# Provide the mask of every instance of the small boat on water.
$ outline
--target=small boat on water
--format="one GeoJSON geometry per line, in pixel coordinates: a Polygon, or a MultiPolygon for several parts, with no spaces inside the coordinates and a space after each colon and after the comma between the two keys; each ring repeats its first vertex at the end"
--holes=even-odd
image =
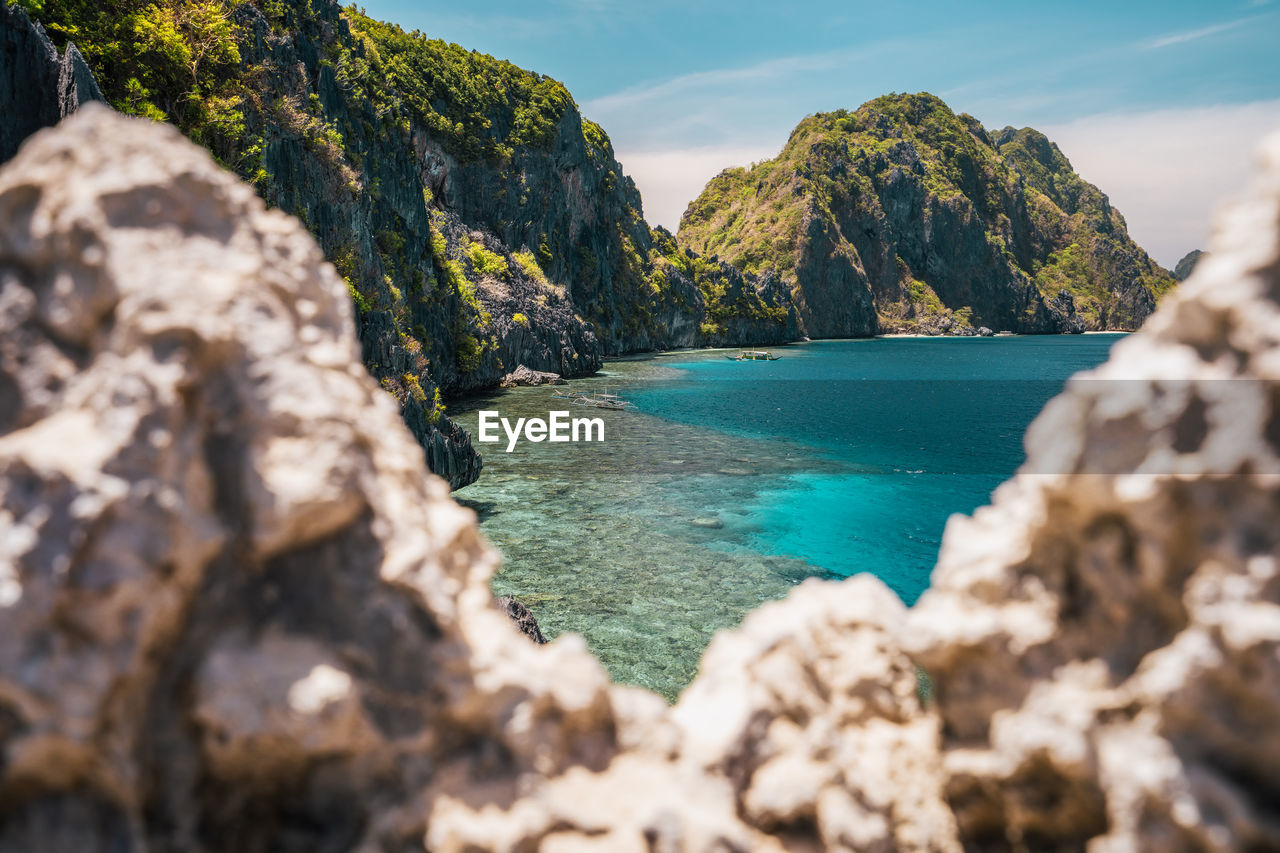
{"type": "Polygon", "coordinates": [[[777,360],[781,357],[775,355],[768,351],[757,351],[743,350],[737,356],[727,355],[726,358],[737,361],[768,361],[777,360]]]}
{"type": "Polygon", "coordinates": [[[593,392],[581,390],[574,390],[560,389],[553,392],[552,397],[569,400],[570,404],[597,408],[617,410],[629,410],[635,408],[633,403],[616,394],[610,393],[606,390],[602,392],[593,392]]]}
{"type": "Polygon", "coordinates": [[[570,404],[575,405],[615,410],[628,410],[633,409],[635,404],[612,394],[599,394],[595,395],[583,395],[573,399],[570,404]]]}

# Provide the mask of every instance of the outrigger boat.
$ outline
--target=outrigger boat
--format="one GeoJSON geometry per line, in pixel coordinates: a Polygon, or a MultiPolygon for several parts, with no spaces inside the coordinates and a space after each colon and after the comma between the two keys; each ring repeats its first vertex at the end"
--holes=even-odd
{"type": "Polygon", "coordinates": [[[575,398],[570,402],[574,405],[586,406],[605,409],[620,410],[634,409],[634,403],[612,394],[598,394],[596,395],[585,395],[575,398]]]}
{"type": "Polygon", "coordinates": [[[781,357],[773,354],[767,351],[755,351],[743,350],[737,356],[727,355],[726,358],[737,361],[768,361],[777,360],[781,357]]]}
{"type": "Polygon", "coordinates": [[[608,393],[607,391],[594,393],[589,391],[560,389],[552,393],[552,397],[569,400],[572,405],[576,405],[615,410],[628,410],[634,408],[634,404],[616,394],[608,393]]]}

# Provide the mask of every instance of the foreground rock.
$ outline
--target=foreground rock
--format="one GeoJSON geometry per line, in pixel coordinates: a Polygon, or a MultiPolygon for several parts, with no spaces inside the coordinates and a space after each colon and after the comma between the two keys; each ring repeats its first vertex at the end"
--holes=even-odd
{"type": "Polygon", "coordinates": [[[477,535],[473,516],[450,501],[445,483],[431,474],[393,404],[361,365],[347,289],[298,222],[274,210],[169,127],[89,109],[32,140],[0,176],[0,486],[0,802],[0,850],[308,850],[421,844],[424,828],[420,790],[431,779],[474,775],[560,767],[566,758],[534,754],[574,744],[585,757],[613,743],[604,674],[578,643],[540,655],[490,603],[485,581],[497,558],[477,535]],[[504,743],[492,736],[516,713],[526,742],[504,743]],[[556,734],[544,731],[546,713],[554,715],[556,734]]]}
{"type": "Polygon", "coordinates": [[[36,850],[1040,850],[1271,850],[1280,845],[1280,414],[1280,138],[1273,143],[1264,191],[1223,220],[1209,260],[1109,362],[1052,402],[1028,434],[1028,466],[983,510],[949,525],[933,587],[911,611],[875,578],[807,583],[712,641],[698,678],[673,709],[648,692],[613,686],[576,636],[535,646],[495,607],[486,582],[498,559],[439,479],[423,474],[422,451],[360,363],[346,289],[298,223],[264,205],[171,129],[87,110],[28,145],[0,177],[0,779],[0,851],[36,850]],[[919,700],[917,663],[932,677],[933,702],[919,700]]]}

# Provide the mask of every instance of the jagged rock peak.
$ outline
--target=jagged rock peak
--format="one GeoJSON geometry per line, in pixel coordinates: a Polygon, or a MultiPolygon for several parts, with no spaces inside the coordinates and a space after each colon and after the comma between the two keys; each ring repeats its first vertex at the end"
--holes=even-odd
{"type": "Polygon", "coordinates": [[[1172,272],[1173,277],[1179,281],[1185,281],[1194,271],[1196,267],[1205,256],[1204,252],[1197,249],[1189,252],[1180,259],[1175,266],[1172,272]]]}
{"type": "Polygon", "coordinates": [[[61,57],[40,24],[32,22],[22,8],[0,0],[0,163],[8,161],[26,138],[39,129],[52,126],[87,102],[106,102],[88,66],[74,44],[69,42],[61,57]]]}

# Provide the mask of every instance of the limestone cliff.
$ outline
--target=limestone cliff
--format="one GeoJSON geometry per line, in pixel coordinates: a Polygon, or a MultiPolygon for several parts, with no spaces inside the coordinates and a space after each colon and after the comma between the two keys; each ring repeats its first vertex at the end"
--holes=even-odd
{"type": "Polygon", "coordinates": [[[61,57],[41,26],[32,22],[21,7],[11,7],[6,3],[0,3],[0,164],[8,161],[26,138],[39,129],[52,126],[86,102],[104,100],[85,61],[73,43],[68,43],[61,57]]]}
{"type": "Polygon", "coordinates": [[[467,437],[443,414],[448,396],[490,388],[518,365],[572,377],[597,371],[603,354],[705,344],[778,343],[797,337],[787,291],[671,247],[643,221],[639,194],[619,165],[604,130],[580,115],[571,96],[557,80],[384,23],[329,0],[238,3],[180,0],[145,15],[120,0],[91,5],[51,0],[29,4],[58,38],[88,37],[84,47],[112,104],[119,110],[172,122],[256,187],[265,201],[299,217],[350,286],[367,366],[399,403],[435,470],[457,487],[475,480],[481,464],[467,437]]]}
{"type": "Polygon", "coordinates": [[[680,225],[679,239],[695,251],[720,256],[748,274],[773,273],[790,285],[806,333],[813,337],[845,337],[897,331],[971,334],[978,327],[1034,333],[1135,328],[1153,311],[1158,297],[1174,285],[1171,277],[1130,240],[1123,219],[1103,193],[1077,176],[1057,147],[1033,129],[988,131],[969,115],[956,115],[934,95],[884,95],[851,112],[843,110],[810,116],[799,124],[776,159],[719,174],[687,209],[680,225]]]}
{"type": "Polygon", "coordinates": [[[1173,277],[1178,281],[1185,281],[1192,273],[1205,254],[1202,250],[1192,250],[1182,257],[1175,266],[1172,272],[1173,277]]]}
{"type": "Polygon", "coordinates": [[[1280,137],[1271,141],[1263,183],[1220,220],[1207,261],[1103,367],[1072,382],[1030,429],[1027,466],[983,510],[948,525],[932,587],[910,611],[876,578],[808,582],[713,641],[697,678],[672,710],[656,695],[612,685],[577,636],[533,644],[495,606],[486,584],[498,558],[438,478],[423,477],[419,446],[361,362],[350,295],[311,237],[170,128],[90,108],[33,138],[0,174],[0,622],[0,850],[156,851],[865,850],[1275,850],[1280,842],[1280,326],[1280,137]],[[932,699],[920,700],[917,664],[932,678],[932,699]]]}

